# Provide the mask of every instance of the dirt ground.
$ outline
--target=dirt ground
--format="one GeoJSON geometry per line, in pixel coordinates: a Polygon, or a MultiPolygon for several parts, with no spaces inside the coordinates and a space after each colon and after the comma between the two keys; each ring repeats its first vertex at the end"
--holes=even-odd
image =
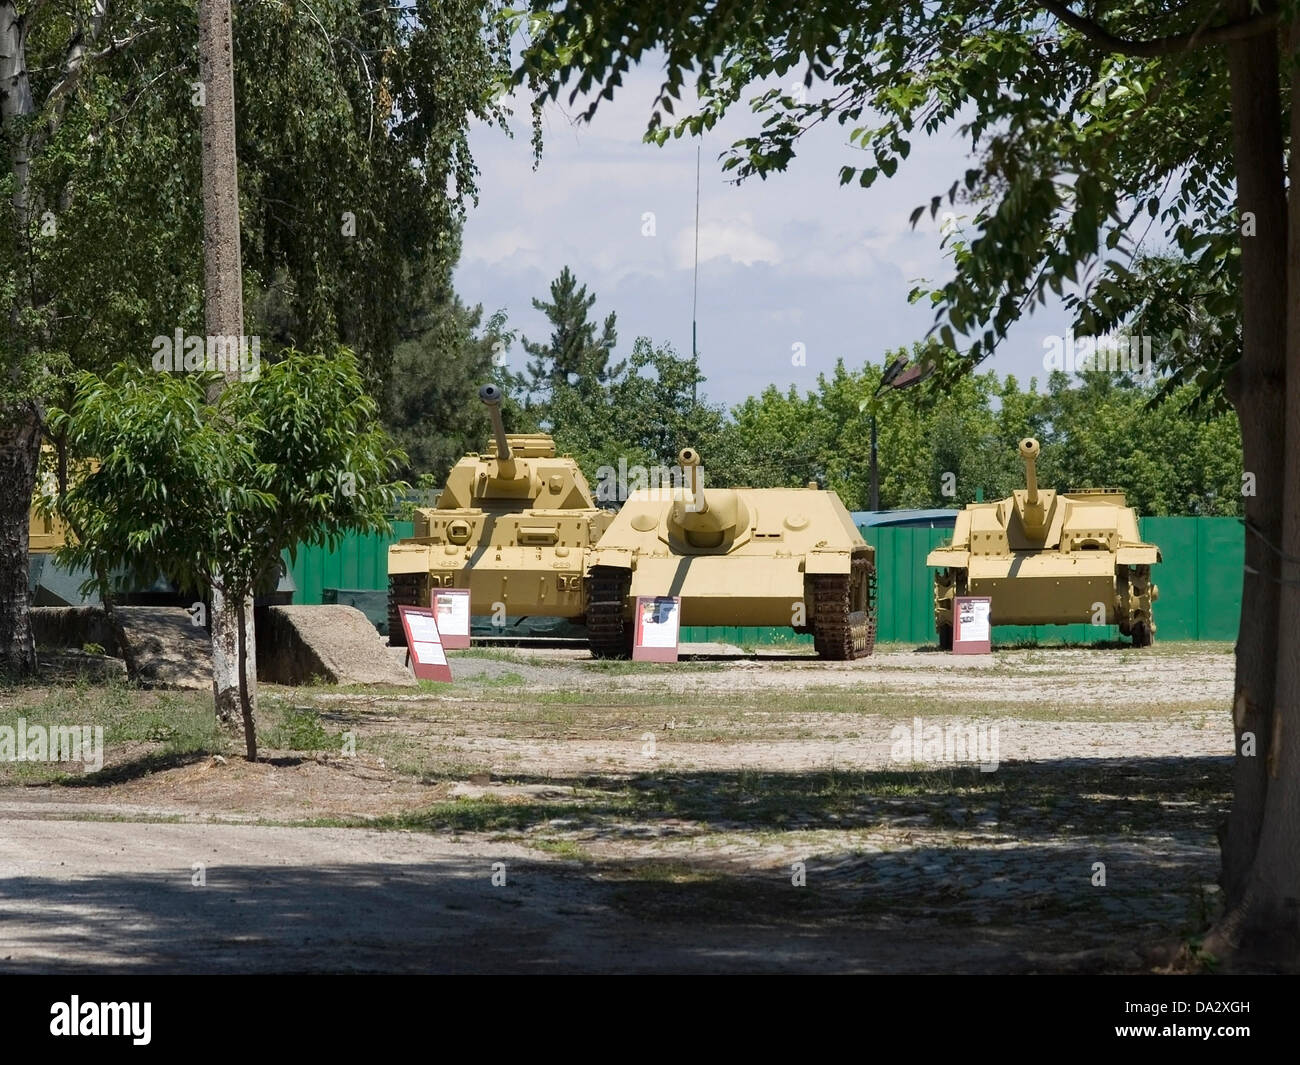
{"type": "Polygon", "coordinates": [[[0,764],[0,971],[1125,971],[1149,967],[1143,944],[1195,942],[1217,906],[1215,826],[1225,817],[1230,790],[1232,656],[1227,646],[1185,644],[1148,648],[1035,648],[967,658],[891,647],[860,663],[826,664],[802,657],[704,655],[671,667],[591,662],[578,650],[474,652],[453,657],[454,683],[395,689],[262,688],[263,761],[245,763],[238,743],[207,735],[202,702],[163,701],[153,692],[0,691],[0,725],[77,713],[108,723],[104,769],[90,774],[0,764]]]}

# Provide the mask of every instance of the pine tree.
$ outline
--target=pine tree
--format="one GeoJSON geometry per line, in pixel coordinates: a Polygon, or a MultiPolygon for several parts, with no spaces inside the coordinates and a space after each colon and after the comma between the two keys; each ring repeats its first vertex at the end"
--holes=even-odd
{"type": "Polygon", "coordinates": [[[585,285],[579,285],[572,271],[566,266],[550,286],[551,302],[533,298],[533,306],[545,314],[554,327],[548,343],[523,340],[524,349],[532,358],[527,367],[528,393],[531,404],[544,405],[556,389],[586,380],[590,383],[607,384],[623,370],[623,363],[610,367],[609,360],[617,342],[616,315],[613,311],[605,319],[598,338],[596,334],[596,323],[587,319],[596,299],[595,293],[589,294],[585,285]]]}
{"type": "MultiPolygon", "coordinates": [[[[399,343],[395,349],[384,408],[385,427],[410,460],[399,474],[412,481],[425,472],[440,484],[452,464],[468,452],[483,450],[490,432],[488,420],[476,394],[480,385],[493,381],[511,396],[523,390],[522,379],[507,369],[505,356],[514,338],[500,309],[485,319],[482,306],[467,307],[453,290],[450,258],[430,265],[418,297],[399,328],[399,343]]],[[[511,432],[526,432],[531,428],[509,404],[506,416],[511,432]]]]}

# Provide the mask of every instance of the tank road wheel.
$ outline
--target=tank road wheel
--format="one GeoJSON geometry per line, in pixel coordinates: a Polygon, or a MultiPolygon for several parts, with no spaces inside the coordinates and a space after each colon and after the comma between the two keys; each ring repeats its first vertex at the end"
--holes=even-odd
{"type": "Polygon", "coordinates": [[[1134,647],[1148,647],[1154,642],[1155,626],[1151,607],[1158,594],[1157,587],[1150,582],[1150,566],[1118,567],[1116,577],[1118,614],[1120,619],[1119,627],[1122,634],[1130,636],[1134,647]]]}
{"type": "Polygon", "coordinates": [[[863,558],[855,561],[855,567],[862,570],[861,590],[854,598],[855,607],[866,615],[862,638],[854,644],[858,652],[854,657],[866,657],[873,654],[877,635],[877,576],[874,562],[869,559],[863,558]]]}
{"type": "Polygon", "coordinates": [[[874,595],[875,579],[874,565],[867,557],[853,558],[850,575],[815,575],[811,578],[813,597],[812,619],[815,649],[820,657],[834,661],[850,660],[870,655],[874,649],[876,623],[874,595]]]}
{"type": "Polygon", "coordinates": [[[417,606],[427,605],[429,600],[424,587],[425,578],[420,574],[390,574],[388,601],[388,641],[390,646],[406,646],[406,639],[398,608],[400,605],[417,606]]]}
{"type": "Polygon", "coordinates": [[[967,574],[965,569],[950,568],[937,570],[934,575],[934,610],[937,642],[939,651],[952,651],[955,596],[965,595],[967,591],[967,574]]]}
{"type": "Polygon", "coordinates": [[[598,566],[592,568],[588,584],[586,613],[589,644],[593,658],[631,658],[633,633],[624,617],[625,606],[630,593],[631,571],[620,567],[598,566]]]}

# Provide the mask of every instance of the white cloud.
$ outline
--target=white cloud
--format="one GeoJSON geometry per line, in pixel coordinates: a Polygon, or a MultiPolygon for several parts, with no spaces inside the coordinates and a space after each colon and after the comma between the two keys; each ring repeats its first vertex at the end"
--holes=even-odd
{"type": "MultiPolygon", "coordinates": [[[[830,372],[839,356],[854,366],[921,338],[934,320],[930,308],[907,304],[907,291],[918,276],[941,282],[952,270],[940,250],[938,224],[926,214],[914,231],[907,220],[912,209],[947,189],[968,165],[966,146],[947,134],[917,142],[896,176],[866,189],[838,184],[838,168],[861,158],[833,123],[809,132],[787,172],[737,185],[721,171],[718,156],[734,139],[753,132],[756,120],[743,105],[698,143],[685,138],[656,147],[641,140],[661,73],[649,62],[630,74],[613,102],[603,101],[592,126],[574,126],[559,108],[547,108],[543,162],[534,171],[526,102],[516,111],[513,140],[487,126],[476,126],[470,138],[480,173],[480,206],[469,211],[456,287],[468,302],[506,310],[511,324],[533,338],[547,335],[550,327],[530,303],[567,264],[597,297],[595,314],[617,311],[622,354],[639,334],[690,351],[697,145],[700,157],[699,344],[711,399],[734,403],[770,384],[813,388],[818,372],[830,372]],[[807,367],[790,365],[790,344],[806,344],[807,367]],[[654,213],[654,236],[642,236],[645,213],[654,213]]],[[[1063,315],[1055,307],[1016,328],[993,366],[1025,378],[1041,371],[1041,335],[1064,332],[1063,315]]]]}
{"type": "MultiPolygon", "coordinates": [[[[777,243],[762,235],[758,230],[749,212],[742,212],[731,220],[701,221],[699,232],[699,259],[701,263],[723,258],[749,266],[758,263],[778,263],[781,259],[781,250],[777,243]]],[[[693,227],[678,230],[673,242],[675,266],[679,269],[693,269],[695,249],[695,231],[693,227]]]]}

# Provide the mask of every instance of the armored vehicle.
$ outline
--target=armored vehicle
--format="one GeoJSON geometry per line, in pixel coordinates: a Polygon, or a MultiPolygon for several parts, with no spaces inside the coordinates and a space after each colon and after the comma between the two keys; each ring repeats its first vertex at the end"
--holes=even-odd
{"type": "Polygon", "coordinates": [[[542,616],[582,620],[585,614],[584,576],[588,552],[614,517],[598,508],[583,474],[573,459],[557,456],[553,438],[543,434],[506,434],[501,412],[501,391],[487,384],[478,392],[492,419],[494,438],[486,453],[465,455],[452,469],[435,507],[416,510],[414,536],[389,547],[389,643],[405,643],[398,605],[429,605],[433,588],[470,589],[471,614],[496,618],[542,616]]]}
{"type": "Polygon", "coordinates": [[[802,489],[704,488],[698,453],[689,448],[681,451],[679,484],[633,492],[593,551],[588,584],[588,638],[596,657],[624,657],[631,653],[633,609],[638,596],[681,596],[681,625],[734,625],[789,627],[800,633],[813,633],[816,651],[825,659],[852,659],[872,653],[875,636],[875,553],[859,532],[837,494],[812,486],[802,489]]]}
{"type": "Polygon", "coordinates": [[[926,565],[936,568],[934,594],[936,628],[940,649],[952,649],[954,596],[988,596],[991,601],[991,624],[1033,625],[1081,623],[1114,624],[1139,647],[1151,644],[1156,630],[1151,609],[1159,591],[1151,581],[1151,566],[1161,561],[1159,547],[1141,541],[1136,512],[1127,506],[1123,491],[1109,488],[1074,490],[1062,493],[1038,487],[1035,465],[1041,450],[1037,440],[1028,437],[1018,444],[1026,469],[1026,487],[999,501],[969,504],[957,514],[952,541],[929,553],[926,565]]]}

